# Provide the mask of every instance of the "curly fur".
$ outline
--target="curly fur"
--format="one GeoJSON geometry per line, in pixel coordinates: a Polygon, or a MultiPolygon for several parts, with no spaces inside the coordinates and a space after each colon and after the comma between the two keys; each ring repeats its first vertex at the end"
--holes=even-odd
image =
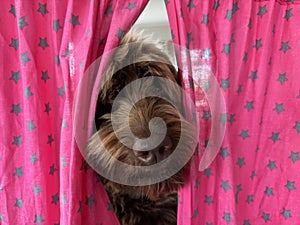
{"type": "MultiPolygon", "coordinates": [[[[111,77],[108,81],[103,83],[99,95],[96,113],[96,122],[98,131],[91,137],[88,147],[87,156],[90,162],[96,166],[104,166],[109,171],[114,169],[114,161],[108,160],[105,165],[98,165],[99,159],[104,156],[100,153],[103,147],[115,158],[127,164],[138,166],[146,166],[152,164],[140,160],[131,148],[127,147],[119,141],[116,134],[122,137],[129,146],[133,146],[135,140],[131,140],[127,134],[127,130],[122,128],[124,115],[129,114],[129,123],[131,131],[136,137],[141,139],[149,137],[150,133],[149,127],[149,121],[153,118],[158,117],[163,119],[167,126],[167,136],[171,138],[172,146],[170,149],[170,153],[175,149],[180,138],[180,136],[184,136],[187,141],[184,146],[186,149],[191,148],[193,128],[189,122],[187,122],[173,104],[163,99],[156,97],[148,97],[138,101],[132,108],[132,104],[141,90],[146,92],[153,87],[160,87],[157,91],[162,93],[167,96],[171,96],[179,102],[181,101],[181,94],[176,92],[172,86],[162,87],[158,84],[154,84],[155,79],[148,79],[145,84],[147,88],[142,89],[135,87],[130,90],[131,97],[122,100],[117,110],[112,112],[112,104],[118,94],[126,85],[139,78],[146,77],[161,77],[166,78],[174,82],[177,80],[177,74],[175,69],[171,64],[166,54],[159,48],[157,44],[149,42],[147,38],[142,37],[138,35],[128,34],[124,38],[120,46],[115,53],[104,74],[111,77]],[[111,118],[113,112],[116,115],[121,128],[115,131],[113,130],[111,118]],[[120,70],[117,69],[120,63],[124,59],[129,59],[136,63],[128,65],[120,70]],[[126,44],[131,42],[138,43],[132,46],[126,44]],[[100,138],[103,145],[99,145],[98,138],[100,138]]],[[[107,191],[114,209],[122,225],[148,225],[146,224],[172,225],[176,224],[177,214],[177,191],[184,185],[183,169],[168,179],[159,183],[145,186],[128,186],[116,183],[106,179],[103,182],[107,191]]],[[[181,154],[185,154],[184,149],[181,154]]]]}

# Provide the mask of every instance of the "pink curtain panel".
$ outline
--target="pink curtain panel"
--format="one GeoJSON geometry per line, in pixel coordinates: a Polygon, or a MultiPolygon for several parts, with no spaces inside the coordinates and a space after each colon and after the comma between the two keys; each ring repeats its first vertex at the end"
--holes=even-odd
{"type": "MultiPolygon", "coordinates": [[[[260,225],[264,224],[281,225],[298,225],[300,220],[300,75],[300,0],[254,0],[250,1],[188,0],[179,1],[165,0],[174,43],[183,87],[195,102],[200,129],[198,146],[192,158],[191,168],[186,177],[186,186],[179,192],[178,225],[260,225]]],[[[73,119],[73,104],[79,84],[85,77],[85,72],[98,57],[118,46],[119,41],[134,23],[146,5],[147,0],[123,1],[112,0],[54,1],[35,0],[21,1],[0,1],[0,114],[0,224],[75,225],[79,224],[118,225],[117,219],[98,175],[84,161],[75,138],[73,119]]],[[[97,79],[91,90],[96,90],[97,79]]]]}
{"type": "MultiPolygon", "coordinates": [[[[207,124],[200,134],[199,154],[194,156],[195,167],[192,171],[185,189],[181,191],[178,217],[180,225],[261,225],[265,224],[280,225],[300,225],[300,212],[299,208],[300,190],[300,75],[300,0],[269,0],[234,1],[204,0],[177,1],[165,0],[174,43],[188,48],[191,55],[177,54],[178,62],[189,63],[192,73],[187,74],[183,73],[183,83],[195,99],[200,123],[207,124]],[[226,111],[213,118],[207,104],[214,106],[212,102],[201,102],[201,93],[197,88],[200,72],[203,68],[210,71],[217,80],[226,104],[226,111]],[[214,122],[219,124],[219,128],[226,126],[225,134],[217,155],[212,164],[199,172],[199,165],[203,152],[210,150],[209,126],[214,122]],[[194,66],[202,60],[200,69],[194,66]]],[[[209,91],[210,85],[205,83],[205,76],[201,81],[209,91]]]]}
{"type": "Polygon", "coordinates": [[[0,149],[0,224],[36,224],[40,225],[47,224],[73,225],[80,224],[119,224],[113,212],[108,198],[99,178],[84,161],[77,147],[74,136],[72,120],[72,110],[74,97],[77,86],[89,65],[104,52],[116,47],[123,35],[127,32],[143,10],[148,1],[118,1],[114,0],[102,1],[93,0],[75,1],[0,1],[0,28],[0,110],[1,114],[0,149]]]}

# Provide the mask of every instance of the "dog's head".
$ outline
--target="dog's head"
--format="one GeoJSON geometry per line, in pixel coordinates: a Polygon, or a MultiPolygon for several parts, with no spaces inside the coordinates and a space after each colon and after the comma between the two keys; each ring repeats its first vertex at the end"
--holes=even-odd
{"type": "MultiPolygon", "coordinates": [[[[105,74],[111,77],[101,88],[99,95],[96,113],[96,121],[97,131],[91,138],[88,146],[87,157],[95,166],[105,166],[107,170],[114,170],[115,161],[111,160],[106,161],[104,165],[96,165],[103,156],[104,148],[116,159],[124,163],[135,166],[147,166],[156,164],[164,160],[173,153],[180,141],[185,140],[184,147],[180,149],[182,156],[187,153],[193,151],[195,131],[194,126],[184,119],[182,105],[182,93],[176,88],[177,84],[177,73],[175,69],[171,64],[166,54],[154,44],[142,38],[129,34],[124,38],[121,46],[115,53],[113,59],[106,70],[105,74]],[[128,60],[128,58],[132,58],[133,63],[117,70],[120,60],[128,60]],[[125,45],[132,42],[136,43],[133,45],[125,45]],[[98,143],[101,139],[101,145],[98,143]],[[140,80],[142,82],[134,82],[140,80]]],[[[146,197],[150,199],[154,199],[160,195],[177,191],[183,184],[183,169],[166,180],[155,184],[144,186],[135,186],[131,187],[113,182],[106,181],[110,187],[118,189],[121,193],[129,195],[134,198],[146,197]]]]}

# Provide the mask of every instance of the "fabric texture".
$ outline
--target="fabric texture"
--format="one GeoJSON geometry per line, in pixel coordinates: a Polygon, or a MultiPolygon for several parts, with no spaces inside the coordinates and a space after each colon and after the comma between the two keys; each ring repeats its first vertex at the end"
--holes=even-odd
{"type": "Polygon", "coordinates": [[[78,83],[83,77],[84,72],[95,59],[118,45],[119,41],[132,25],[145,7],[147,1],[118,1],[114,0],[102,1],[93,0],[89,1],[33,1],[1,1],[0,30],[0,110],[1,114],[0,149],[0,224],[73,224],[119,224],[114,214],[110,203],[98,176],[93,171],[84,161],[77,147],[73,132],[72,115],[73,100],[78,83]]]}
{"type": "Polygon", "coordinates": [[[179,194],[178,225],[212,225],[229,224],[252,225],[271,224],[278,225],[291,224],[295,225],[300,223],[299,201],[300,195],[299,157],[300,145],[300,81],[299,77],[300,41],[300,2],[295,0],[289,1],[203,1],[199,0],[187,1],[171,1],[165,0],[174,43],[189,49],[188,60],[181,53],[177,54],[178,63],[189,63],[191,73],[182,72],[182,83],[196,101],[197,115],[201,123],[200,132],[200,142],[198,150],[193,157],[193,166],[185,187],[179,194]],[[226,126],[225,135],[215,160],[203,171],[199,171],[199,162],[204,152],[210,150],[209,134],[212,123],[211,109],[209,100],[203,101],[204,94],[210,87],[209,83],[199,88],[196,75],[199,69],[192,64],[201,60],[201,67],[214,74],[226,103],[226,111],[215,118],[217,124],[216,129],[226,126]]]}

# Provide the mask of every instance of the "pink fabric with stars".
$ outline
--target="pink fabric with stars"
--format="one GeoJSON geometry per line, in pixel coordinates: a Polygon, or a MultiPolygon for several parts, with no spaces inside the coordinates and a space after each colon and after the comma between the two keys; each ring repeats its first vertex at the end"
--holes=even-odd
{"type": "MultiPolygon", "coordinates": [[[[300,76],[300,38],[300,0],[244,1],[194,0],[174,1],[166,0],[167,9],[174,42],[189,49],[191,53],[190,63],[197,58],[210,68],[218,81],[225,99],[227,111],[217,117],[217,121],[221,127],[226,125],[225,137],[214,162],[205,171],[199,171],[197,166],[207,143],[209,127],[211,120],[209,107],[200,101],[203,94],[195,85],[196,78],[191,76],[185,77],[183,72],[183,84],[196,101],[200,122],[203,126],[200,134],[201,140],[198,152],[193,158],[195,168],[191,171],[187,186],[180,192],[179,216],[179,225],[221,225],[225,224],[244,225],[260,225],[264,224],[285,225],[295,225],[300,223],[299,201],[300,197],[300,76]]],[[[179,62],[183,59],[177,54],[179,62]]],[[[194,71],[198,70],[192,65],[194,71]]]]}
{"type": "Polygon", "coordinates": [[[72,225],[81,224],[118,224],[106,194],[98,177],[84,162],[74,140],[72,117],[73,98],[79,81],[82,77],[84,72],[91,63],[104,52],[117,46],[120,39],[131,26],[143,10],[147,2],[146,0],[130,1],[118,1],[114,0],[104,1],[95,0],[77,1],[15,1],[0,1],[1,12],[0,17],[0,110],[1,114],[0,147],[0,224],[50,224],[72,225]]]}

